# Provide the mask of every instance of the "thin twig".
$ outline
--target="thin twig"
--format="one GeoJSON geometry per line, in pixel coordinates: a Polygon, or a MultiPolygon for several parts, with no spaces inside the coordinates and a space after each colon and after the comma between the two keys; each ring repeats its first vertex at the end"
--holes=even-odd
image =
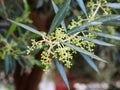
{"type": "Polygon", "coordinates": [[[97,13],[101,5],[101,3],[99,3],[93,15],[94,18],[97,13]]]}
{"type": "Polygon", "coordinates": [[[8,18],[8,13],[7,15],[6,7],[4,1],[5,0],[0,0],[1,6],[2,4],[3,12],[3,13],[6,19],[8,18]]]}

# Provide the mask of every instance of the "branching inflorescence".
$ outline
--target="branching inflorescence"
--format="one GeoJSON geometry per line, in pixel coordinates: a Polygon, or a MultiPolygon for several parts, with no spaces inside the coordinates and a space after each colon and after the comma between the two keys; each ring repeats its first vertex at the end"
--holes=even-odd
{"type": "MultiPolygon", "coordinates": [[[[40,49],[43,48],[43,44],[45,46],[41,54],[41,62],[45,67],[44,71],[46,71],[48,70],[50,65],[51,65],[53,59],[56,58],[56,54],[58,58],[60,62],[61,62],[68,68],[70,68],[72,66],[72,62],[71,61],[73,58],[73,54],[78,53],[75,50],[61,43],[61,42],[65,42],[76,46],[81,48],[81,49],[89,51],[90,53],[94,53],[94,51],[95,43],[88,41],[82,38],[84,37],[89,38],[93,38],[93,39],[97,37],[98,36],[92,33],[87,33],[83,31],[75,33],[76,34],[68,35],[62,27],[57,27],[56,30],[49,35],[44,34],[43,36],[42,34],[42,40],[38,41],[33,40],[35,39],[30,40],[32,41],[32,46],[28,46],[27,49],[27,54],[29,54],[36,49],[40,49]]],[[[96,0],[94,3],[94,0],[90,0],[90,2],[88,2],[87,7],[90,8],[89,14],[87,18],[88,19],[84,19],[80,16],[78,16],[78,21],[72,20],[70,24],[69,24],[67,29],[69,30],[75,27],[80,26],[84,23],[87,22],[89,22],[95,19],[95,16],[99,16],[97,14],[99,10],[101,11],[98,13],[102,13],[102,15],[106,15],[111,13],[111,11],[110,9],[103,6],[101,6],[107,3],[106,0],[96,0]]],[[[100,31],[101,24],[96,26],[91,26],[85,29],[88,29],[86,30],[100,31]]]]}

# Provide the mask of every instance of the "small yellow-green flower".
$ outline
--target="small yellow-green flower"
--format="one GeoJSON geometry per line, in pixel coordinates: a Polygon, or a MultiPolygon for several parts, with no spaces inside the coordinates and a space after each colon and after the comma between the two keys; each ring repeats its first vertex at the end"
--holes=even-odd
{"type": "MultiPolygon", "coordinates": [[[[80,48],[88,51],[92,53],[94,53],[94,51],[95,43],[88,41],[82,37],[89,38],[97,38],[97,35],[96,35],[92,33],[85,32],[84,30],[80,32],[78,32],[73,35],[68,35],[63,28],[59,27],[57,27],[56,30],[49,35],[48,36],[45,34],[43,35],[41,40],[39,41],[31,40],[32,42],[32,46],[28,46],[27,49],[27,54],[30,54],[31,51],[34,51],[34,49],[41,49],[43,46],[44,45],[46,46],[43,50],[41,54],[41,61],[42,63],[45,67],[44,71],[47,71],[52,63],[54,58],[58,58],[58,60],[64,64],[67,68],[70,68],[72,65],[73,54],[76,54],[76,51],[73,49],[69,47],[62,44],[61,42],[65,42],[76,46],[80,48]]],[[[104,6],[107,2],[106,0],[101,0],[101,3],[100,0],[90,0],[87,4],[87,8],[91,9],[88,11],[89,13],[87,18],[80,16],[78,16],[78,19],[76,21],[74,20],[73,19],[67,27],[68,30],[72,29],[78,26],[80,26],[85,23],[88,22],[95,20],[95,16],[97,16],[97,12],[99,12],[101,16],[102,15],[106,15],[111,13],[111,10],[108,8],[104,6]],[[98,11],[101,10],[100,12],[98,11]]],[[[91,26],[84,29],[86,30],[99,32],[101,27],[101,25],[97,25],[95,26],[91,26]]]]}

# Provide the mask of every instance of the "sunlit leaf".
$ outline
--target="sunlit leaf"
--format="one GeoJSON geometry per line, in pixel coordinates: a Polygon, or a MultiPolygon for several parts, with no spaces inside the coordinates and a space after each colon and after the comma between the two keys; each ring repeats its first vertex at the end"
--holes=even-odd
{"type": "Polygon", "coordinates": [[[97,72],[99,72],[99,71],[96,65],[90,57],[84,54],[80,53],[86,62],[97,72]]]}
{"type": "Polygon", "coordinates": [[[63,44],[69,47],[74,49],[79,52],[89,56],[92,58],[93,58],[99,61],[106,62],[106,61],[95,55],[91,53],[86,50],[81,49],[81,48],[74,45],[68,44],[70,43],[60,42],[63,44]]]}
{"type": "Polygon", "coordinates": [[[33,35],[31,32],[31,36],[30,34],[28,38],[30,39],[34,39],[40,37],[39,35],[33,33],[33,35]]]}
{"type": "Polygon", "coordinates": [[[78,3],[80,7],[87,17],[87,13],[84,2],[82,1],[84,0],[77,0],[78,3]]]}
{"type": "Polygon", "coordinates": [[[30,8],[28,4],[27,0],[23,0],[24,8],[25,9],[24,13],[28,14],[26,13],[30,11],[30,8]]]}
{"type": "Polygon", "coordinates": [[[69,90],[70,90],[69,84],[68,81],[66,74],[66,73],[63,66],[61,62],[60,63],[57,59],[53,60],[55,61],[55,64],[58,71],[60,75],[68,89],[69,90]]]}
{"type": "Polygon", "coordinates": [[[110,4],[106,4],[105,6],[110,7],[116,9],[120,9],[120,3],[108,3],[110,4]]]}
{"type": "Polygon", "coordinates": [[[42,33],[41,32],[36,30],[37,29],[32,28],[27,25],[23,24],[20,23],[9,19],[9,21],[21,27],[30,31],[34,33],[42,36],[42,33]]]}
{"type": "Polygon", "coordinates": [[[96,39],[89,38],[85,37],[81,37],[81,38],[91,42],[93,42],[100,45],[107,46],[116,46],[114,45],[109,43],[96,39]]]}
{"type": "Polygon", "coordinates": [[[65,17],[69,8],[69,7],[71,0],[66,0],[66,1],[62,7],[61,7],[55,16],[50,27],[48,34],[49,34],[54,31],[57,26],[60,25],[60,24],[65,17]]]}
{"type": "Polygon", "coordinates": [[[9,29],[6,37],[8,38],[15,30],[17,26],[16,24],[12,24],[9,29]]]}

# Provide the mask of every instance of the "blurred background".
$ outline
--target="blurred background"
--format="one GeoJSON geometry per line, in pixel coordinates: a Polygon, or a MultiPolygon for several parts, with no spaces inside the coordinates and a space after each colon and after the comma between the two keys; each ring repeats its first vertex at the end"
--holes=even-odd
{"type": "MultiPolygon", "coordinates": [[[[30,56],[23,55],[25,50],[28,45],[30,45],[30,39],[34,38],[38,40],[40,39],[39,36],[29,32],[18,26],[9,22],[7,19],[8,18],[12,19],[18,22],[24,23],[30,26],[38,29],[38,30],[47,32],[53,19],[55,14],[50,0],[0,0],[0,90],[67,90],[67,89],[59,74],[55,68],[54,69],[54,65],[48,73],[44,73],[42,70],[42,66],[38,60],[40,59],[40,55],[39,57],[40,52],[36,51],[37,52],[30,56]],[[21,52],[22,53],[17,53],[17,52],[21,52]]],[[[95,62],[99,70],[99,73],[94,71],[85,61],[82,57],[80,58],[79,59],[77,55],[75,55],[76,59],[72,62],[74,63],[71,69],[66,69],[67,76],[70,84],[71,90],[120,90],[120,41],[116,41],[108,39],[104,40],[116,44],[116,47],[112,47],[98,46],[96,44],[95,50],[95,54],[106,60],[110,63],[97,62],[96,60],[95,62]]],[[[66,26],[72,19],[76,19],[77,16],[83,15],[83,14],[76,0],[71,0],[70,10],[67,15],[65,19],[66,26]]],[[[110,25],[103,29],[106,33],[120,36],[120,29],[119,24],[114,27],[110,25]]],[[[59,8],[64,2],[64,0],[54,0],[56,4],[57,4],[59,8]]],[[[120,9],[116,10],[113,10],[112,13],[115,14],[120,14],[120,9]]],[[[120,2],[119,0],[107,0],[110,2],[120,2]]],[[[89,0],[84,0],[84,2],[86,5],[89,0]]],[[[103,40],[103,37],[99,39],[103,40]]]]}

